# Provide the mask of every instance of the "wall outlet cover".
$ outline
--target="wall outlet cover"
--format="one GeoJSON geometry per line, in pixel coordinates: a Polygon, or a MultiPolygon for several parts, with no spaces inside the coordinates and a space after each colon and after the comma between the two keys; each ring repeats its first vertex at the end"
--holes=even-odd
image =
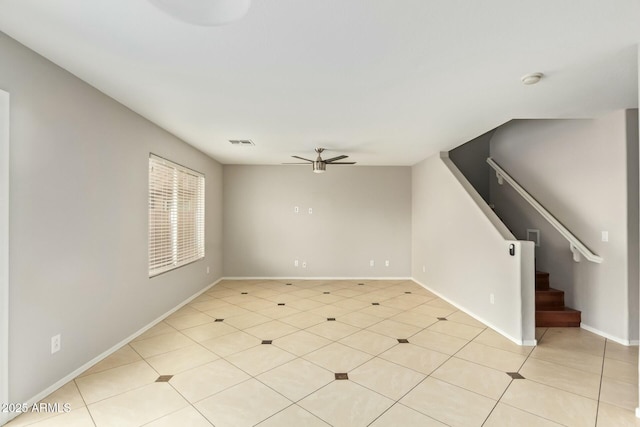
{"type": "Polygon", "coordinates": [[[52,337],[51,338],[51,354],[53,354],[57,352],[61,349],[61,336],[62,335],[58,334],[52,337]]]}

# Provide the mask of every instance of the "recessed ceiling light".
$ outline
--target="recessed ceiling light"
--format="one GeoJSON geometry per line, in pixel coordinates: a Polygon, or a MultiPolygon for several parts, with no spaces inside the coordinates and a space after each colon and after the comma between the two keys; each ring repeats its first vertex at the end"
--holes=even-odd
{"type": "Polygon", "coordinates": [[[543,77],[543,73],[537,72],[536,73],[532,73],[524,75],[521,79],[522,83],[526,85],[530,85],[538,83],[541,79],[543,77]]]}

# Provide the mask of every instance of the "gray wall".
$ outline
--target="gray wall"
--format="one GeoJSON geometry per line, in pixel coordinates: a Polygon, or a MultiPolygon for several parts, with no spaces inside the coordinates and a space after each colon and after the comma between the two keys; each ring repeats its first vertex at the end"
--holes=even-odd
{"type": "Polygon", "coordinates": [[[518,242],[497,219],[494,214],[461,173],[449,159],[433,156],[412,167],[413,184],[412,193],[412,277],[438,294],[518,343],[532,345],[535,337],[534,302],[534,285],[533,244],[529,242],[518,242]],[[515,256],[509,255],[509,247],[512,243],[515,247],[515,256]]]}
{"type": "Polygon", "coordinates": [[[637,110],[615,112],[596,120],[515,120],[497,129],[491,141],[491,156],[562,223],[593,251],[604,258],[602,265],[584,261],[573,263],[568,243],[553,229],[508,185],[499,186],[494,176],[491,180],[491,200],[498,214],[520,240],[526,238],[526,228],[540,229],[542,245],[536,249],[537,268],[550,272],[551,286],[566,291],[566,305],[583,311],[582,324],[622,341],[637,340],[638,306],[637,240],[637,132],[630,132],[629,128],[637,127],[637,110]],[[601,242],[601,231],[609,231],[609,242],[601,242]]]}
{"type": "Polygon", "coordinates": [[[490,155],[490,141],[494,131],[492,130],[454,149],[449,152],[449,157],[487,204],[490,200],[490,173],[491,169],[486,160],[490,155]]]}
{"type": "Polygon", "coordinates": [[[410,277],[411,205],[411,167],[365,167],[357,166],[329,166],[326,174],[314,174],[309,166],[224,166],[224,276],[251,277],[410,277]],[[299,259],[300,267],[294,267],[294,259],[299,259]],[[370,268],[369,261],[375,260],[375,266],[370,268]],[[385,259],[390,261],[389,267],[384,266],[385,259]],[[308,265],[302,269],[303,260],[308,265]],[[299,213],[293,211],[297,205],[299,213]]]}
{"type": "Polygon", "coordinates": [[[10,402],[22,402],[31,398],[220,277],[222,270],[222,169],[221,165],[4,35],[0,32],[0,87],[11,94],[10,210],[10,396],[10,402]],[[147,278],[147,212],[149,151],[202,172],[206,175],[206,259],[152,279],[147,278]],[[62,350],[50,355],[50,337],[61,333],[62,350]],[[206,266],[211,266],[211,274],[206,274],[206,266]]]}

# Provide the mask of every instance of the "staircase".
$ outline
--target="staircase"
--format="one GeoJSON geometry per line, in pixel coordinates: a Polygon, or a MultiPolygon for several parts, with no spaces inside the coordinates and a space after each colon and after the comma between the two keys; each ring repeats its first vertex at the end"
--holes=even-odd
{"type": "Polygon", "coordinates": [[[564,291],[554,289],[549,287],[549,273],[540,271],[536,271],[536,277],[535,286],[536,290],[535,303],[535,319],[536,327],[579,327],[581,322],[581,312],[564,306],[564,291]]]}

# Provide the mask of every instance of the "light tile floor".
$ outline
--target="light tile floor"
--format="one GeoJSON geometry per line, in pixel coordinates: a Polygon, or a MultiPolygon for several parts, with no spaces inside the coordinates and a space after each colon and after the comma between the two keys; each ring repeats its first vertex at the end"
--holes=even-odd
{"type": "Polygon", "coordinates": [[[22,415],[7,425],[115,427],[138,426],[280,426],[531,426],[640,426],[633,413],[638,403],[638,347],[626,347],[577,328],[538,328],[539,345],[535,348],[516,345],[411,281],[253,281],[223,281],[48,397],[43,402],[72,405],[69,413],[34,412],[22,415]],[[525,379],[512,379],[506,372],[519,372],[525,379]],[[160,375],[173,375],[168,382],[155,382],[160,375]],[[347,373],[348,380],[336,380],[335,373],[347,373]]]}

